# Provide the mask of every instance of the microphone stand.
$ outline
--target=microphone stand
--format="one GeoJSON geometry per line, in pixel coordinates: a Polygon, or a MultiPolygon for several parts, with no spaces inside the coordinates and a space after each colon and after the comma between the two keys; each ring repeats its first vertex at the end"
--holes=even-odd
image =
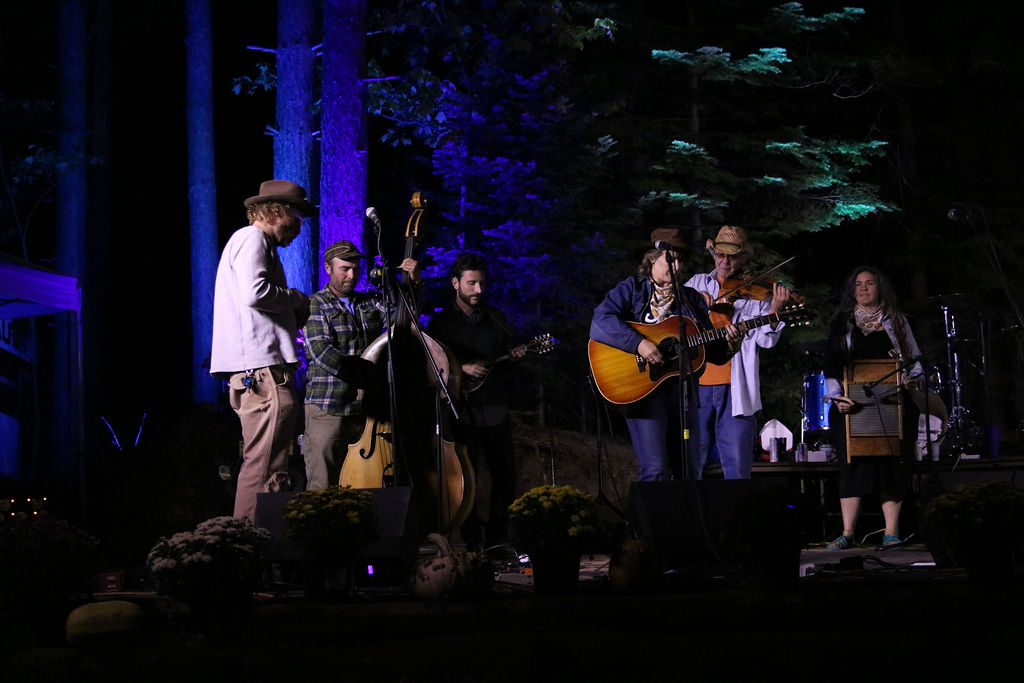
{"type": "MultiPolygon", "coordinates": [[[[388,327],[388,373],[392,414],[392,433],[397,436],[397,402],[394,379],[393,353],[394,349],[392,343],[394,331],[390,315],[390,302],[396,299],[409,319],[411,334],[416,338],[429,365],[437,387],[435,391],[435,412],[434,431],[438,501],[438,523],[437,528],[447,534],[450,530],[446,528],[445,520],[449,518],[445,510],[448,500],[445,494],[444,455],[441,415],[441,397],[442,393],[455,420],[459,420],[459,414],[444,377],[444,369],[438,365],[427,344],[426,337],[419,325],[415,308],[396,280],[389,276],[390,271],[386,264],[386,260],[381,256],[382,264],[383,289],[385,293],[385,314],[388,327]]],[[[395,445],[401,439],[394,438],[395,445]]]]}
{"type": "MultiPolygon", "coordinates": [[[[437,477],[438,507],[438,529],[446,534],[450,532],[446,522],[450,517],[450,510],[444,509],[448,503],[444,466],[444,450],[442,428],[441,396],[443,396],[454,419],[459,420],[459,414],[454,400],[445,381],[444,369],[439,366],[428,346],[426,337],[415,318],[415,312],[403,292],[402,301],[411,320],[410,325],[415,331],[414,335],[419,342],[424,355],[428,362],[436,385],[435,393],[434,428],[435,450],[435,468],[437,477]]],[[[449,378],[451,373],[449,368],[449,378]]]]}
{"type": "MultiPolygon", "coordinates": [[[[688,457],[689,447],[689,428],[688,424],[689,400],[689,388],[692,381],[689,371],[690,367],[690,358],[689,349],[686,343],[686,326],[684,318],[681,314],[678,318],[678,363],[679,377],[677,383],[680,396],[679,404],[680,448],[682,475],[683,479],[691,479],[690,465],[688,457]]],[[[673,284],[675,298],[679,305],[680,312],[687,311],[693,318],[693,314],[682,294],[682,288],[676,277],[676,270],[674,254],[670,255],[670,251],[666,251],[666,261],[668,265],[669,275],[673,284]]]]}
{"type": "MultiPolygon", "coordinates": [[[[373,221],[376,236],[380,271],[383,313],[387,332],[387,370],[388,400],[390,417],[391,433],[388,439],[392,446],[394,471],[392,475],[392,485],[400,484],[406,472],[404,465],[404,451],[397,436],[400,432],[398,428],[400,418],[398,409],[394,367],[394,338],[395,326],[391,314],[394,303],[394,293],[392,289],[391,270],[382,250],[381,230],[377,222],[373,221]]],[[[382,484],[386,484],[387,476],[382,484]]]]}

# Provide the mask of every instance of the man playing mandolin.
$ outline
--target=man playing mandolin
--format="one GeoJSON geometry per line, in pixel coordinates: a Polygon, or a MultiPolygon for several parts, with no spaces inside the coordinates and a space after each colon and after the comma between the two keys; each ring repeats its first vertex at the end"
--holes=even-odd
{"type": "MultiPolygon", "coordinates": [[[[725,363],[710,362],[699,381],[699,405],[695,426],[695,448],[690,451],[693,476],[699,479],[712,454],[716,453],[726,479],[745,479],[750,478],[757,424],[756,415],[761,409],[759,370],[759,349],[775,347],[785,322],[776,322],[747,330],[738,353],[725,363]]],[[[757,284],[759,291],[752,294],[752,286],[742,278],[743,267],[753,253],[744,228],[725,225],[721,228],[714,240],[707,240],[707,248],[713,259],[715,268],[711,272],[693,275],[686,284],[700,292],[710,306],[712,323],[718,327],[781,311],[791,294],[790,290],[776,282],[766,285],[757,284]]]]}
{"type": "MultiPolygon", "coordinates": [[[[627,364],[633,364],[634,374],[641,378],[670,375],[659,370],[680,364],[679,346],[686,349],[691,364],[671,378],[652,385],[650,392],[625,406],[624,411],[637,463],[639,481],[653,481],[670,479],[677,461],[672,457],[680,448],[680,404],[683,396],[687,399],[686,422],[692,424],[697,397],[689,380],[703,370],[700,358],[720,363],[728,361],[734,344],[738,345],[743,338],[735,328],[727,329],[725,336],[701,342],[690,349],[689,338],[703,339],[699,331],[711,330],[707,302],[693,289],[682,285],[685,277],[677,268],[678,256],[685,248],[685,242],[679,228],[657,228],[649,235],[653,246],[646,251],[636,274],[622,281],[611,290],[594,310],[590,331],[591,340],[631,355],[627,364]],[[686,333],[688,344],[678,344],[679,334],[672,338],[675,343],[665,347],[639,330],[675,322],[676,330],[681,319],[696,335],[686,333]],[[679,392],[679,377],[685,377],[686,395],[679,392]]],[[[592,357],[592,369],[596,376],[599,370],[592,357]]]]}
{"type": "Polygon", "coordinates": [[[450,271],[454,297],[451,303],[432,316],[427,328],[427,333],[450,348],[457,358],[465,377],[483,381],[473,392],[463,394],[458,422],[454,425],[455,441],[466,445],[473,468],[479,473],[485,463],[491,479],[489,500],[478,487],[478,502],[461,526],[462,538],[468,548],[481,550],[487,545],[499,545],[508,539],[508,507],[515,498],[516,474],[514,446],[511,434],[507,393],[501,364],[491,365],[487,360],[504,355],[517,360],[526,354],[526,346],[510,347],[512,334],[500,310],[483,302],[488,270],[486,259],[476,254],[463,253],[457,257],[450,271]],[[487,510],[486,520],[478,513],[481,506],[487,510]]]}

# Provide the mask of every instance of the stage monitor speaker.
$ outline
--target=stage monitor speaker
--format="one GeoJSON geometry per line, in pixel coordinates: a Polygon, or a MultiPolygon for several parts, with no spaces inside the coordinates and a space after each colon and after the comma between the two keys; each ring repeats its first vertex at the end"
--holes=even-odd
{"type": "Polygon", "coordinates": [[[860,410],[846,414],[846,442],[848,463],[853,456],[894,456],[900,454],[902,438],[902,396],[899,390],[900,373],[895,372],[898,363],[894,360],[863,360],[851,364],[845,375],[845,395],[853,399],[860,405],[860,410]]]}
{"type": "Polygon", "coordinates": [[[942,530],[927,523],[923,518],[922,513],[931,500],[961,484],[983,481],[1005,481],[1024,488],[1024,474],[1014,471],[1001,470],[987,471],[974,471],[968,470],[959,472],[930,472],[921,476],[918,486],[917,506],[918,514],[918,530],[926,547],[932,556],[937,568],[954,568],[958,566],[954,559],[949,555],[942,530]]]}
{"type": "Polygon", "coordinates": [[[744,480],[690,480],[647,482],[632,482],[627,509],[627,521],[636,537],[645,541],[660,562],[662,571],[699,568],[720,564],[721,538],[723,527],[738,499],[747,493],[774,489],[784,493],[788,489],[785,478],[761,478],[744,480]]]}
{"type": "MultiPolygon", "coordinates": [[[[367,490],[371,492],[371,506],[378,523],[379,537],[364,548],[354,564],[355,570],[353,585],[358,588],[386,588],[404,585],[419,553],[419,532],[415,514],[414,493],[412,487],[387,487],[367,490]]],[[[258,493],[255,524],[271,532],[271,561],[300,561],[303,554],[286,538],[283,513],[285,504],[294,496],[296,492],[258,493]]]]}

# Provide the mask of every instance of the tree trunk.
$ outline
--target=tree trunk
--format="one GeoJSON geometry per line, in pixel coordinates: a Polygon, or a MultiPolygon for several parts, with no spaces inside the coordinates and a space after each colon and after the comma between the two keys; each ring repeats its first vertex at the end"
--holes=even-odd
{"type": "MultiPolygon", "coordinates": [[[[315,120],[313,114],[314,103],[315,57],[313,49],[316,21],[317,3],[313,0],[280,0],[278,25],[276,112],[276,134],[274,138],[274,174],[276,178],[292,180],[308,190],[312,203],[319,203],[319,189],[316,185],[317,169],[314,140],[315,120]]],[[[288,285],[310,294],[317,289],[316,274],[321,271],[318,250],[319,220],[315,217],[306,222],[300,234],[288,248],[280,251],[288,285]]]]}
{"type": "Polygon", "coordinates": [[[210,0],[188,0],[186,11],[186,104],[188,163],[189,226],[185,227],[191,237],[192,289],[192,400],[197,403],[217,403],[219,383],[209,375],[209,357],[212,334],[213,295],[218,256],[214,139],[212,25],[210,0]]]}
{"type": "MultiPolygon", "coordinates": [[[[86,109],[87,96],[86,5],[85,0],[62,0],[59,7],[59,82],[60,121],[58,135],[59,156],[68,161],[58,180],[57,254],[59,269],[62,273],[78,278],[79,289],[88,291],[88,273],[85,266],[86,244],[87,172],[86,157],[87,122],[86,109]]],[[[62,478],[73,478],[80,473],[78,459],[84,446],[82,411],[81,354],[81,318],[77,314],[58,315],[55,354],[55,393],[53,447],[54,461],[51,473],[62,478]]]]}
{"type": "MultiPolygon", "coordinates": [[[[366,0],[324,0],[324,42],[322,87],[321,162],[320,254],[335,240],[346,239],[363,246],[363,253],[372,253],[363,240],[366,201],[367,165],[363,72],[364,64],[366,0]]],[[[326,285],[326,273],[320,268],[320,286],[326,285]]]]}

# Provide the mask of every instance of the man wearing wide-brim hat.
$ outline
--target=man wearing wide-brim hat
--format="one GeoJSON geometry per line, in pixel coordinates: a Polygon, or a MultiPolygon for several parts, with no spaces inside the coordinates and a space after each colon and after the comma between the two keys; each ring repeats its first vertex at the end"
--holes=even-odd
{"type": "Polygon", "coordinates": [[[301,231],[303,218],[314,215],[315,209],[302,187],[288,180],[271,180],[261,183],[259,193],[243,201],[250,224],[234,232],[222,251],[215,283],[210,374],[228,382],[229,402],[239,417],[242,429],[243,459],[236,485],[234,516],[254,519],[257,497],[272,475],[280,473],[287,477],[289,455],[292,451],[298,405],[294,374],[299,358],[295,334],[309,315],[309,298],[300,290],[288,287],[277,248],[288,246],[301,231]]]}
{"type": "MultiPolygon", "coordinates": [[[[757,414],[761,409],[759,370],[759,349],[775,347],[785,322],[777,321],[746,331],[739,352],[725,363],[709,362],[699,381],[698,393],[700,401],[692,438],[690,469],[695,478],[701,478],[706,465],[716,453],[725,479],[747,479],[751,475],[757,426],[757,414]]],[[[711,272],[694,275],[685,283],[703,294],[708,304],[712,306],[711,321],[718,327],[781,311],[790,296],[790,290],[775,282],[771,298],[764,300],[740,297],[728,303],[721,299],[724,283],[740,276],[753,251],[746,229],[725,224],[705,245],[716,266],[711,272]]]]}

